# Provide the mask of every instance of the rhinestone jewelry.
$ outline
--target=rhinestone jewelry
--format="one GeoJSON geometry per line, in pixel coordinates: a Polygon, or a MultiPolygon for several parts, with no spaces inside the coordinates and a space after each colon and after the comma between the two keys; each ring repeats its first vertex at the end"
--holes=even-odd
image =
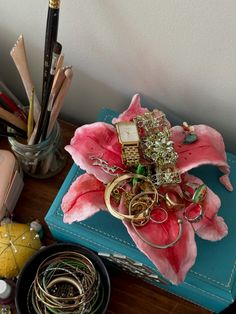
{"type": "Polygon", "coordinates": [[[93,156],[89,156],[89,160],[90,159],[95,161],[92,163],[94,166],[98,166],[106,173],[114,176],[118,175],[117,171],[121,172],[125,172],[125,170],[118,166],[114,165],[110,166],[107,161],[101,158],[91,155],[93,156]]]}

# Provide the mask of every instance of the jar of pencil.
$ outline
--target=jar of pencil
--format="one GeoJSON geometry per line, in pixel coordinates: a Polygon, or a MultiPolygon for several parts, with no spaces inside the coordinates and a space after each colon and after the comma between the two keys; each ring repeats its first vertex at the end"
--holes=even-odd
{"type": "Polygon", "coordinates": [[[61,134],[60,126],[58,122],[57,122],[49,136],[44,140],[37,144],[30,145],[23,142],[16,138],[12,137],[8,137],[9,142],[12,150],[16,156],[24,172],[29,175],[36,178],[48,178],[53,176],[59,173],[65,166],[67,157],[65,152],[61,134]]]}

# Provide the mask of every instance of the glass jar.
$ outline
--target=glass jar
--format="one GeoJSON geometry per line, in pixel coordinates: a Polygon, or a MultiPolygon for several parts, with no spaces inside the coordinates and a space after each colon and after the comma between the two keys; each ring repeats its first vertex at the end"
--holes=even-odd
{"type": "Polygon", "coordinates": [[[15,138],[11,137],[8,138],[12,150],[17,158],[22,169],[25,173],[33,177],[38,178],[48,178],[53,176],[57,174],[62,170],[66,163],[67,157],[64,148],[59,123],[56,123],[51,133],[46,140],[34,145],[29,145],[19,142],[15,138]]]}

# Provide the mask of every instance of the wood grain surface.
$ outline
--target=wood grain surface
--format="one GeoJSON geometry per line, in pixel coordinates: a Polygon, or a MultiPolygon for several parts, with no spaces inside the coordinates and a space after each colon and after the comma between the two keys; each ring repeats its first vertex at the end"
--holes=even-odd
{"type": "MultiPolygon", "coordinates": [[[[129,275],[109,265],[108,269],[110,276],[112,289],[111,298],[108,310],[108,314],[164,314],[168,313],[183,314],[210,314],[211,312],[151,285],[139,279],[129,275]]],[[[44,244],[49,244],[55,241],[52,237],[48,228],[44,222],[44,218],[50,206],[58,192],[72,164],[72,160],[68,154],[68,161],[66,166],[61,173],[54,177],[49,179],[34,179],[27,176],[24,177],[25,185],[14,212],[14,220],[18,222],[28,223],[34,219],[38,219],[44,226],[46,232],[43,240],[44,244]]],[[[61,122],[64,140],[64,145],[68,144],[73,134],[76,127],[70,123],[61,122]]],[[[9,148],[7,140],[0,138],[0,149],[9,148]]]]}

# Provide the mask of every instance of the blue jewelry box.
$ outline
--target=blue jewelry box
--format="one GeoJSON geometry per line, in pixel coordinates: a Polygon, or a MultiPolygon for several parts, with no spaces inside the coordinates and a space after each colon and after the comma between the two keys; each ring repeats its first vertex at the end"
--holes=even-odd
{"type": "MultiPolygon", "coordinates": [[[[236,231],[236,212],[235,208],[236,198],[236,193],[227,191],[218,181],[219,175],[219,171],[216,167],[210,166],[203,166],[198,168],[191,172],[200,178],[220,197],[222,204],[219,215],[223,217],[229,228],[229,235],[222,240],[217,242],[204,241],[196,236],[196,240],[198,253],[196,262],[188,274],[184,282],[177,286],[173,285],[160,276],[157,269],[147,257],[137,249],[121,221],[115,218],[109,212],[100,212],[85,221],[68,224],[63,223],[63,214],[61,208],[61,202],[63,197],[68,190],[72,182],[84,172],[79,167],[74,164],[68,174],[48,212],[45,219],[54,238],[60,241],[79,243],[95,251],[100,255],[109,260],[115,263],[121,268],[132,273],[157,286],[167,291],[208,309],[216,313],[226,308],[233,302],[236,297],[236,251],[235,247],[236,231]]],[[[228,162],[231,168],[231,179],[232,183],[236,188],[236,156],[232,154],[228,153],[228,162]]],[[[111,122],[111,119],[116,115],[113,111],[105,109],[100,113],[99,121],[111,122]]]]}

